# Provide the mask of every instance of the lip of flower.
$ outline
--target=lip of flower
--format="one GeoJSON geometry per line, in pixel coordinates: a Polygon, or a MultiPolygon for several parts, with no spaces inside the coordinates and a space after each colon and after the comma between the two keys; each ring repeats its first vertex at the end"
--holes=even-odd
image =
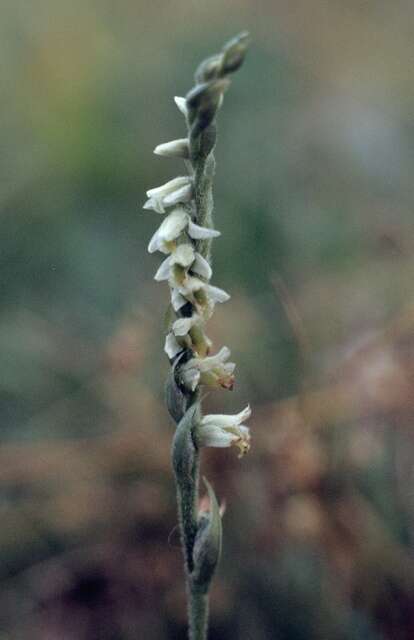
{"type": "Polygon", "coordinates": [[[251,413],[250,407],[248,406],[238,414],[234,415],[207,415],[202,418],[199,426],[196,432],[196,438],[198,446],[227,447],[234,445],[238,447],[240,451],[239,457],[242,457],[250,449],[250,430],[242,423],[250,417],[251,413]]]}
{"type": "Polygon", "coordinates": [[[187,211],[182,207],[178,207],[171,212],[163,221],[160,226],[151,239],[148,246],[149,253],[153,253],[158,250],[166,254],[171,253],[175,245],[175,241],[185,229],[191,239],[206,239],[220,236],[220,231],[199,226],[192,222],[191,218],[187,211]]]}

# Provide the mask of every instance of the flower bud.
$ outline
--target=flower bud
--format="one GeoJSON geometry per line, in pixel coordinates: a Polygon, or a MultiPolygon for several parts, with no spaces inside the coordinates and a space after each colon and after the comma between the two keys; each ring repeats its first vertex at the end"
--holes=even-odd
{"type": "Polygon", "coordinates": [[[226,74],[234,72],[240,67],[244,60],[250,41],[250,36],[248,32],[243,32],[228,42],[223,49],[222,73],[226,74]]]}
{"type": "Polygon", "coordinates": [[[176,157],[185,159],[189,159],[189,142],[187,137],[183,139],[179,139],[157,145],[154,150],[154,154],[166,157],[176,157]]]}
{"type": "Polygon", "coordinates": [[[193,553],[193,570],[191,576],[192,588],[196,587],[201,593],[207,593],[212,579],[220,559],[222,546],[222,524],[219,506],[214,492],[211,486],[205,478],[203,478],[205,484],[208,492],[210,507],[210,512],[204,512],[200,515],[198,529],[194,544],[193,553]]]}

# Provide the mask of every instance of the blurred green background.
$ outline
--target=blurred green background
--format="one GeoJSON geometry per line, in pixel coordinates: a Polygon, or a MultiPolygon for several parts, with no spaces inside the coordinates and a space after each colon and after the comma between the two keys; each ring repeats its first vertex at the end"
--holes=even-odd
{"type": "Polygon", "coordinates": [[[208,331],[217,347],[228,344],[238,365],[235,391],[210,394],[205,402],[208,412],[237,412],[249,400],[253,408],[251,453],[240,462],[233,451],[206,450],[203,468],[226,505],[223,560],[211,596],[211,640],[411,640],[414,636],[414,495],[413,491],[414,345],[414,248],[413,3],[406,0],[324,0],[200,2],[2,0],[0,27],[0,132],[3,150],[0,157],[0,410],[2,429],[0,456],[0,640],[157,640],[185,638],[185,601],[169,450],[173,429],[163,404],[163,386],[168,367],[162,348],[167,289],[152,280],[160,259],[145,249],[159,219],[141,209],[147,190],[182,172],[181,164],[152,155],[154,145],[184,135],[183,121],[171,98],[189,90],[196,64],[243,28],[251,31],[253,42],[245,66],[235,77],[220,115],[214,219],[223,236],[214,243],[214,283],[232,292],[231,302],[218,308],[208,331]]]}

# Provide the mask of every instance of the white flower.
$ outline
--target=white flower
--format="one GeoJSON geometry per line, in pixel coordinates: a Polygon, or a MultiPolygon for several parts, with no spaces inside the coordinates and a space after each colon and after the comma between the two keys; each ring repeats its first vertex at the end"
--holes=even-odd
{"type": "Polygon", "coordinates": [[[187,100],[183,97],[179,97],[177,96],[173,98],[178,108],[183,115],[186,116],[188,115],[188,111],[186,101],[187,100]]]}
{"type": "Polygon", "coordinates": [[[188,138],[184,138],[157,145],[154,150],[154,154],[166,157],[177,157],[187,159],[189,158],[189,143],[188,138]]]}
{"type": "Polygon", "coordinates": [[[201,255],[194,251],[192,245],[185,243],[175,248],[173,252],[162,262],[154,277],[156,281],[170,280],[171,289],[175,289],[177,284],[181,288],[185,288],[185,281],[195,279],[191,276],[188,276],[188,270],[190,269],[202,277],[211,277],[212,272],[209,264],[201,255]]]}
{"type": "Polygon", "coordinates": [[[228,447],[235,444],[240,450],[239,458],[247,453],[250,447],[250,433],[248,428],[241,423],[250,418],[251,412],[250,407],[248,406],[237,415],[207,415],[202,418],[199,426],[196,431],[196,439],[198,446],[223,447],[228,447]]]}
{"type": "Polygon", "coordinates": [[[222,303],[227,301],[230,299],[230,295],[223,290],[207,283],[194,276],[180,277],[180,273],[172,271],[172,276],[170,279],[170,286],[177,289],[180,294],[192,302],[201,309],[207,309],[207,307],[213,305],[217,302],[222,303]]]}
{"type": "Polygon", "coordinates": [[[198,353],[201,356],[205,357],[208,353],[211,347],[211,342],[204,332],[204,321],[195,313],[189,317],[182,317],[175,320],[172,325],[171,330],[167,336],[165,344],[165,351],[171,360],[184,348],[192,349],[194,353],[198,353]]]}
{"type": "MultiPolygon", "coordinates": [[[[171,268],[169,280],[170,286],[174,293],[175,301],[181,303],[182,298],[192,303],[206,322],[212,315],[216,303],[224,303],[230,299],[230,295],[222,289],[209,284],[201,280],[197,277],[191,275],[179,268],[171,268]]],[[[176,306],[175,310],[181,307],[176,306]]],[[[191,270],[195,270],[192,265],[191,270]]]]}
{"type": "Polygon", "coordinates": [[[235,364],[231,362],[226,362],[230,356],[230,351],[227,347],[223,347],[216,355],[202,358],[198,357],[192,358],[181,367],[180,372],[182,382],[189,390],[194,391],[199,383],[217,387],[220,386],[227,389],[232,389],[234,384],[234,374],[235,364]]]}
{"type": "Polygon", "coordinates": [[[158,213],[165,213],[165,207],[172,206],[180,202],[185,203],[190,201],[192,196],[192,187],[191,178],[188,176],[182,176],[173,179],[161,186],[148,190],[147,193],[148,199],[142,208],[156,211],[158,213]]]}
{"type": "Polygon", "coordinates": [[[177,207],[164,219],[160,226],[151,239],[147,249],[151,253],[156,251],[160,251],[166,254],[171,253],[174,247],[174,242],[181,234],[185,229],[192,239],[202,239],[213,238],[219,236],[220,232],[216,230],[198,226],[191,221],[191,217],[185,209],[181,207],[177,207]]]}
{"type": "Polygon", "coordinates": [[[174,247],[173,243],[181,234],[188,225],[188,214],[182,209],[179,208],[172,211],[163,221],[151,239],[148,248],[149,253],[154,253],[156,250],[166,254],[170,253],[174,247]]]}

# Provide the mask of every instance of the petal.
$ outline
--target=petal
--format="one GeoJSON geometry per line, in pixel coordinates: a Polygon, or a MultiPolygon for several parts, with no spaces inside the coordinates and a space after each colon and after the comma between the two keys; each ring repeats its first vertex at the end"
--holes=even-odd
{"type": "Polygon", "coordinates": [[[180,203],[185,203],[190,201],[192,197],[192,184],[185,184],[185,185],[163,197],[163,205],[168,206],[173,206],[180,203]]]}
{"type": "Polygon", "coordinates": [[[171,272],[171,256],[169,256],[162,262],[156,273],[154,277],[155,280],[158,281],[168,280],[169,277],[171,272]]]}
{"type": "Polygon", "coordinates": [[[228,362],[223,365],[223,368],[226,374],[230,375],[233,374],[236,367],[236,364],[232,362],[228,362]]]}
{"type": "Polygon", "coordinates": [[[149,253],[153,253],[161,248],[162,244],[162,239],[160,236],[160,229],[157,229],[157,230],[152,237],[148,245],[148,251],[149,253]]]}
{"type": "Polygon", "coordinates": [[[164,350],[170,359],[173,359],[183,348],[180,346],[173,333],[170,332],[166,337],[164,348],[164,350]]]}
{"type": "Polygon", "coordinates": [[[178,238],[188,223],[188,215],[183,208],[177,208],[170,213],[162,222],[157,232],[164,242],[170,242],[178,238]]]}
{"type": "Polygon", "coordinates": [[[199,446],[216,447],[221,448],[230,447],[234,440],[235,436],[232,434],[214,426],[202,426],[198,431],[196,436],[197,438],[197,443],[199,446]]]}
{"type": "Polygon", "coordinates": [[[174,310],[177,311],[184,306],[187,302],[187,301],[179,292],[176,288],[172,288],[171,291],[171,302],[174,310]]]}
{"type": "Polygon", "coordinates": [[[215,414],[209,415],[204,416],[201,421],[202,425],[214,425],[222,427],[231,427],[237,425],[241,425],[241,423],[249,418],[251,414],[251,410],[249,404],[248,406],[238,414],[230,415],[215,414]]]}
{"type": "Polygon", "coordinates": [[[205,239],[214,238],[220,236],[221,234],[219,231],[205,227],[200,226],[196,224],[190,220],[188,227],[188,233],[192,239],[205,239]]]}
{"type": "Polygon", "coordinates": [[[228,347],[223,346],[217,354],[201,359],[200,360],[199,367],[201,371],[207,371],[220,366],[230,357],[231,353],[228,347]]]}
{"type": "Polygon", "coordinates": [[[161,201],[157,198],[152,197],[147,200],[143,206],[143,209],[147,210],[151,210],[161,214],[166,212],[163,206],[161,201]]]}
{"type": "Polygon", "coordinates": [[[223,290],[217,287],[207,284],[204,285],[204,290],[208,297],[214,302],[222,303],[227,301],[231,298],[229,294],[223,290]]]}
{"type": "Polygon", "coordinates": [[[210,265],[206,259],[198,253],[195,254],[195,260],[191,270],[207,280],[211,278],[212,274],[212,270],[210,265]]]}
{"type": "Polygon", "coordinates": [[[195,253],[192,245],[188,244],[181,244],[176,248],[172,254],[172,264],[177,264],[185,268],[190,267],[193,263],[195,259],[195,253]]]}
{"type": "Polygon", "coordinates": [[[179,176],[158,187],[146,191],[148,198],[152,198],[157,197],[163,198],[170,193],[175,191],[186,185],[190,182],[190,176],[179,176]]]}
{"type": "Polygon", "coordinates": [[[172,326],[172,330],[175,336],[184,336],[188,334],[190,330],[200,319],[195,313],[194,315],[188,318],[180,318],[175,321],[172,326]]]}
{"type": "Polygon", "coordinates": [[[183,97],[179,97],[177,96],[173,98],[177,106],[181,113],[185,116],[187,116],[188,112],[186,101],[187,100],[183,97]]]}

